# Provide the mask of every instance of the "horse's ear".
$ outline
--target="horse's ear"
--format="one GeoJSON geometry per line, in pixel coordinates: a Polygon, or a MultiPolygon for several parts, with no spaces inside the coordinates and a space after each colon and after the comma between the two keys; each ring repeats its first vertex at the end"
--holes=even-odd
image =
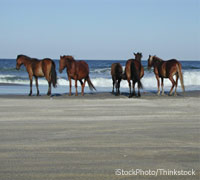
{"type": "Polygon", "coordinates": [[[132,53],[135,55],[136,57],[136,53],[132,53]]]}
{"type": "Polygon", "coordinates": [[[59,57],[62,58],[62,56],[59,57]]]}

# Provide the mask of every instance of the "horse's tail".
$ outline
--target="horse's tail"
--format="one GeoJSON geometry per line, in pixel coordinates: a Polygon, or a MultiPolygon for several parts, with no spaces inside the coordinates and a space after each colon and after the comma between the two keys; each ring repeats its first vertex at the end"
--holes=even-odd
{"type": "Polygon", "coordinates": [[[96,89],[92,83],[89,76],[88,76],[86,80],[87,80],[88,85],[91,91],[94,89],[95,91],[96,89]]]}
{"type": "Polygon", "coordinates": [[[181,70],[182,68],[180,63],[178,63],[177,66],[178,73],[180,80],[183,93],[184,91],[185,93],[185,90],[183,78],[182,71],[181,70]]]}
{"type": "Polygon", "coordinates": [[[138,82],[138,88],[143,88],[143,86],[140,80],[140,76],[141,66],[140,66],[138,71],[135,65],[134,61],[132,61],[131,64],[131,79],[134,81],[138,82]]]}
{"type": "Polygon", "coordinates": [[[57,85],[57,76],[55,63],[52,61],[51,72],[51,81],[53,85],[54,89],[57,85]]]}

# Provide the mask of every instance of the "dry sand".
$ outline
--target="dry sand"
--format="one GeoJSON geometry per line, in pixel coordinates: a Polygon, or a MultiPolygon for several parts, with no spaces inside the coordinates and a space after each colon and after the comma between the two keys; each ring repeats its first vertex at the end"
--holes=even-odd
{"type": "Polygon", "coordinates": [[[112,96],[110,93],[86,94],[85,97],[69,97],[66,95],[57,95],[50,98],[46,96],[37,97],[19,96],[14,95],[10,96],[0,96],[0,180],[58,180],[101,180],[126,179],[200,179],[200,91],[186,93],[185,96],[172,97],[166,96],[162,97],[158,97],[151,93],[143,95],[143,98],[136,98],[128,99],[126,94],[119,97],[112,96]],[[115,169],[120,169],[129,170],[133,169],[154,170],[158,169],[183,170],[195,170],[195,176],[116,176],[115,169]]]}

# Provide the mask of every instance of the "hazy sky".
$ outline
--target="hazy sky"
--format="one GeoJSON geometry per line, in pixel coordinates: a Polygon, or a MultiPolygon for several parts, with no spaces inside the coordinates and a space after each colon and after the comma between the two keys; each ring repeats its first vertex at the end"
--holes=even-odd
{"type": "Polygon", "coordinates": [[[143,59],[147,59],[149,54],[156,55],[164,59],[174,58],[182,60],[200,60],[200,0],[0,0],[0,58],[15,58],[19,54],[25,54],[32,57],[42,58],[47,57],[58,59],[60,55],[69,54],[78,59],[116,59],[123,60],[132,57],[132,52],[143,52],[143,59]]]}

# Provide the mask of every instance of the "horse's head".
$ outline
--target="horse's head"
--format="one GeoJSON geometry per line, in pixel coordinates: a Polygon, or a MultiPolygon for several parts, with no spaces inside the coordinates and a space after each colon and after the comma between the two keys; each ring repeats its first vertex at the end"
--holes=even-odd
{"type": "Polygon", "coordinates": [[[22,55],[18,55],[16,61],[16,68],[18,71],[23,63],[23,59],[22,55]]]}
{"type": "Polygon", "coordinates": [[[135,58],[137,61],[141,61],[142,57],[142,53],[138,53],[140,52],[136,53],[138,54],[134,53],[135,57],[135,58]]]}
{"type": "Polygon", "coordinates": [[[149,55],[148,62],[148,70],[152,68],[151,67],[153,66],[153,60],[154,56],[149,55]]]}
{"type": "Polygon", "coordinates": [[[65,60],[64,56],[60,56],[59,67],[59,71],[61,74],[64,69],[65,67],[65,60]]]}

